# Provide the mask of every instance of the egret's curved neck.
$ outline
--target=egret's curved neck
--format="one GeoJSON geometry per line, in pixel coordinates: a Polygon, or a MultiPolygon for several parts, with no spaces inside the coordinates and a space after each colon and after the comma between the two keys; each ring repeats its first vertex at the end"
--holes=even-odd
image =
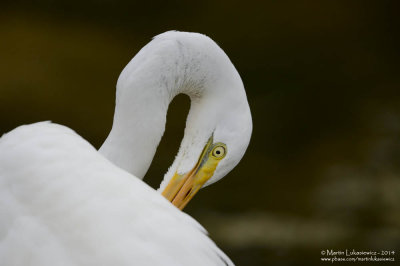
{"type": "MultiPolygon", "coordinates": [[[[144,87],[137,87],[133,86],[132,90],[138,93],[130,93],[124,96],[122,95],[117,96],[117,100],[114,117],[113,125],[109,135],[99,151],[101,153],[112,162],[121,168],[131,173],[139,178],[143,178],[148,169],[153,158],[158,144],[164,132],[166,120],[166,114],[169,102],[169,98],[158,95],[150,88],[146,90],[142,89],[144,87]]],[[[118,89],[121,94],[126,94],[118,89]]]]}
{"type": "Polygon", "coordinates": [[[143,48],[124,69],[118,80],[114,120],[111,132],[99,151],[113,163],[142,179],[149,167],[165,129],[167,109],[173,98],[180,93],[187,94],[191,99],[191,107],[186,124],[185,135],[180,148],[186,143],[194,149],[198,149],[200,153],[203,146],[216,124],[210,121],[208,113],[216,103],[216,99],[223,97],[219,88],[223,86],[229,86],[233,87],[242,81],[227,57],[213,41],[204,41],[205,36],[199,34],[199,39],[192,35],[190,39],[171,38],[172,34],[168,34],[169,38],[158,37],[143,48]],[[235,78],[228,80],[223,80],[223,75],[235,78]],[[200,129],[209,135],[199,134],[200,129]]]}

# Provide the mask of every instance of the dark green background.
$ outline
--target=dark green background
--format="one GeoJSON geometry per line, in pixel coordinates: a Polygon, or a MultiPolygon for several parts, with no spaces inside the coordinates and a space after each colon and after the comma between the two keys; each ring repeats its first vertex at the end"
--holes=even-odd
{"type": "MultiPolygon", "coordinates": [[[[133,56],[155,35],[172,29],[205,33],[212,38],[224,49],[242,76],[253,115],[254,129],[252,141],[242,162],[222,181],[201,191],[185,210],[204,225],[221,248],[239,265],[320,265],[321,249],[395,250],[400,254],[400,146],[399,5],[394,1],[168,1],[81,1],[75,0],[3,1],[0,5],[0,134],[26,123],[48,120],[69,126],[98,148],[111,128],[114,104],[115,84],[120,72],[133,56]]],[[[156,188],[178,150],[189,105],[189,98],[179,95],[170,107],[166,132],[145,181],[156,188]]]]}

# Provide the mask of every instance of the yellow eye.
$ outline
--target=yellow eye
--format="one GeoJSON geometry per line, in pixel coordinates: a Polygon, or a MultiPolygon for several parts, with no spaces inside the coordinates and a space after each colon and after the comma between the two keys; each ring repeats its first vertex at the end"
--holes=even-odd
{"type": "Polygon", "coordinates": [[[218,159],[222,159],[225,156],[226,152],[226,148],[224,146],[220,145],[217,145],[213,148],[212,152],[212,156],[218,159]]]}

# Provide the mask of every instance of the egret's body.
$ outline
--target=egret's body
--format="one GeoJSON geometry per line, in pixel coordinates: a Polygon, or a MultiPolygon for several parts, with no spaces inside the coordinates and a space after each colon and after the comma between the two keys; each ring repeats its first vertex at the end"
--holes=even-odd
{"type": "Polygon", "coordinates": [[[217,181],[229,172],[241,159],[249,142],[251,131],[251,117],[242,82],[236,70],[225,54],[211,39],[200,34],[168,32],[157,37],[140,51],[122,72],[117,85],[116,108],[112,130],[99,152],[72,131],[62,126],[44,122],[20,127],[0,138],[0,265],[199,265],[232,265],[230,261],[206,235],[205,230],[189,216],[181,212],[163,197],[140,180],[148,169],[164,130],[168,105],[175,95],[182,93],[189,94],[192,103],[185,130],[185,135],[175,161],[166,174],[160,188],[164,196],[181,210],[201,187],[217,181]]]}
{"type": "Polygon", "coordinates": [[[8,266],[25,265],[43,266],[90,265],[225,265],[224,261],[230,263],[226,257],[206,235],[204,229],[193,219],[175,207],[158,193],[143,182],[115,166],[101,155],[88,143],[68,128],[51,123],[39,123],[18,128],[0,138],[0,265],[8,266]]]}

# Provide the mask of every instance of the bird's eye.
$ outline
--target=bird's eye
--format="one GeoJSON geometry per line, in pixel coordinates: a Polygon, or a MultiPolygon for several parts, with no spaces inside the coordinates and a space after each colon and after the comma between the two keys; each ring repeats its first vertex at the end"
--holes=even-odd
{"type": "Polygon", "coordinates": [[[218,159],[222,159],[225,156],[226,152],[226,148],[224,146],[220,145],[217,145],[213,148],[212,152],[212,156],[218,159]]]}

